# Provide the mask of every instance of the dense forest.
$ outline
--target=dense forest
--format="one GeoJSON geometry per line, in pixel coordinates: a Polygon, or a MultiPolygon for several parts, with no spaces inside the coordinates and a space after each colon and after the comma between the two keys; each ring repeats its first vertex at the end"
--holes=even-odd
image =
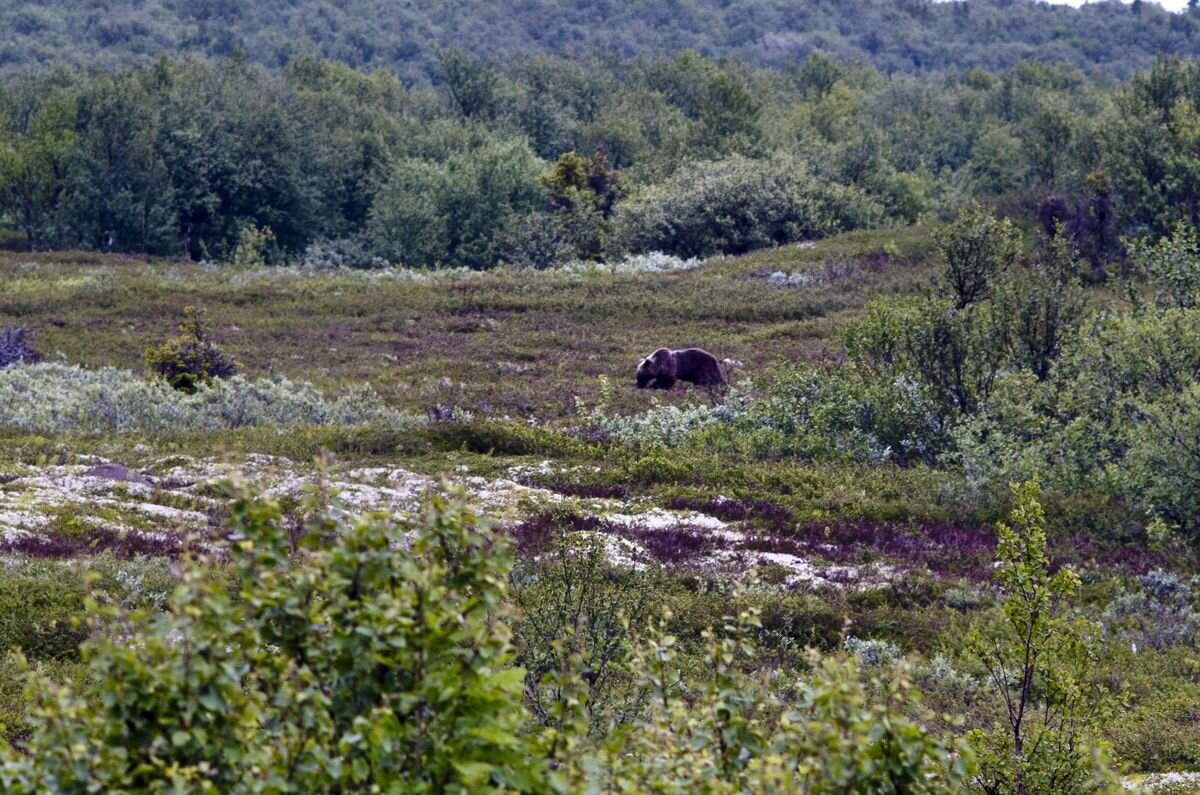
{"type": "Polygon", "coordinates": [[[387,68],[411,83],[438,79],[436,48],[454,45],[500,60],[536,53],[564,55],[653,56],[692,49],[710,57],[731,56],[759,65],[785,66],[818,52],[871,64],[885,73],[979,67],[998,71],[1025,59],[1070,63],[1092,73],[1125,77],[1148,66],[1157,54],[1195,54],[1197,21],[1191,14],[1169,14],[1153,3],[1097,2],[1078,8],[1021,0],[972,0],[958,3],[927,0],[824,0],[800,3],[783,0],[668,0],[632,3],[580,0],[470,0],[395,2],[384,0],[265,0],[248,4],[226,0],[89,0],[77,1],[6,2],[0,12],[0,70],[11,74],[54,63],[112,67],[144,62],[163,51],[222,57],[241,51],[267,66],[280,67],[306,54],[327,57],[356,67],[387,68]]]}
{"type": "Polygon", "coordinates": [[[656,250],[684,257],[729,254],[866,227],[912,223],[980,199],[1022,218],[1065,224],[1099,276],[1123,237],[1166,232],[1176,220],[1197,218],[1194,136],[1199,128],[1200,66],[1167,56],[1123,84],[1091,79],[1072,66],[1023,63],[995,74],[981,70],[892,76],[817,54],[785,69],[760,69],[685,52],[669,58],[620,61],[538,55],[497,63],[456,50],[440,50],[438,87],[409,87],[386,71],[364,73],[336,62],[304,57],[274,73],[241,57],[209,61],[171,59],[91,77],[59,67],[0,86],[0,211],[9,223],[8,245],[29,248],[74,248],[228,260],[243,241],[274,262],[307,260],[366,267],[388,264],[487,268],[502,262],[538,266],[656,250]]]}

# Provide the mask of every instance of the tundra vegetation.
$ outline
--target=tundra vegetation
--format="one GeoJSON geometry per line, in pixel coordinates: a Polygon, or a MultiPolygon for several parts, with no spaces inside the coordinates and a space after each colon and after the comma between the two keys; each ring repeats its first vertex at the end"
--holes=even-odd
{"type": "MultiPolygon", "coordinates": [[[[830,27],[821,47],[779,34],[767,48],[700,1],[680,12],[704,17],[717,59],[679,50],[620,56],[606,51],[655,4],[618,14],[590,53],[443,49],[435,34],[407,49],[387,18],[348,55],[342,31],[318,40],[329,59],[281,51],[293,14],[256,4],[143,4],[92,21],[128,23],[65,58],[53,45],[79,21],[50,4],[18,4],[4,47],[42,32],[42,48],[4,59],[0,101],[0,786],[6,792],[856,792],[1103,793],[1130,787],[1189,793],[1200,781],[1200,598],[1196,586],[1200,517],[1200,260],[1195,175],[1200,63],[1151,50],[1188,52],[1194,16],[1102,3],[1076,10],[1018,3],[900,4],[890,13],[968,35],[1001,19],[1103,21],[1054,51],[1061,62],[1018,61],[1008,42],[955,61],[943,41],[897,72],[903,25],[861,41],[830,27]],[[728,389],[636,390],[638,360],[660,347],[700,346],[726,361],[728,389]],[[145,37],[189,54],[143,57],[145,37]],[[228,58],[212,36],[236,17],[228,58]],[[1122,35],[1111,59],[1080,56],[1122,35]],[[51,60],[102,67],[18,68],[51,60]]],[[[854,3],[871,20],[883,5],[854,3]]]]}

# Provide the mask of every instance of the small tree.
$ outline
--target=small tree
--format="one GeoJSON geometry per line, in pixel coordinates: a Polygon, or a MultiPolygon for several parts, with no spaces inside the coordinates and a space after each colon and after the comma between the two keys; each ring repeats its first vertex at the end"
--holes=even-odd
{"type": "Polygon", "coordinates": [[[1001,706],[1002,722],[988,730],[976,729],[969,738],[979,755],[979,769],[972,781],[973,789],[988,795],[1051,795],[1113,791],[1113,781],[1096,754],[1098,729],[1109,713],[1107,692],[1090,681],[1097,627],[1090,622],[1062,617],[1061,608],[1079,585],[1078,575],[1066,566],[1051,574],[1046,548],[1045,514],[1039,501],[1040,489],[1037,478],[1012,487],[1015,503],[1009,522],[998,524],[998,579],[1004,595],[1002,624],[997,632],[974,631],[970,642],[983,666],[1001,706]]]}
{"type": "Polygon", "coordinates": [[[988,211],[973,203],[970,208],[962,210],[955,222],[934,233],[934,241],[947,263],[946,279],[957,308],[961,309],[988,296],[990,282],[995,275],[1011,267],[1019,258],[1021,251],[1020,233],[1007,218],[998,220],[988,211]]]}
{"type": "Polygon", "coordinates": [[[589,203],[606,218],[610,216],[616,201],[624,192],[624,181],[621,172],[610,167],[603,149],[598,149],[592,158],[582,156],[572,151],[561,155],[546,173],[540,176],[539,180],[548,192],[552,208],[561,211],[569,211],[575,208],[576,203],[574,195],[583,194],[589,203]]]}
{"type": "Polygon", "coordinates": [[[1066,232],[1075,242],[1081,254],[1091,265],[1090,279],[1095,282],[1103,282],[1107,277],[1107,266],[1109,261],[1121,253],[1121,244],[1116,231],[1114,190],[1104,171],[1089,173],[1086,179],[1085,198],[1083,204],[1079,207],[1066,232]]]}
{"type": "Polygon", "coordinates": [[[520,612],[513,625],[516,662],[525,670],[525,700],[535,721],[546,727],[561,719],[563,702],[578,689],[586,698],[582,701],[591,731],[606,728],[611,721],[627,723],[638,713],[643,693],[632,686],[637,674],[628,665],[635,637],[629,626],[641,627],[646,620],[656,582],[651,574],[611,564],[605,539],[556,529],[551,536],[516,564],[513,573],[512,599],[520,612]]]}
{"type": "Polygon", "coordinates": [[[263,267],[270,264],[276,243],[276,238],[270,227],[265,226],[260,228],[253,224],[247,224],[240,229],[237,243],[233,256],[233,265],[246,268],[263,267]]]}
{"type": "Polygon", "coordinates": [[[998,339],[1017,365],[1031,369],[1039,380],[1046,380],[1052,363],[1059,354],[1064,336],[1079,323],[1084,305],[1084,296],[1078,273],[1078,261],[1074,247],[1065,235],[1057,234],[1045,239],[1042,246],[1024,265],[1005,272],[996,279],[992,316],[998,339]]]}
{"type": "Polygon", "coordinates": [[[852,361],[859,370],[875,380],[893,381],[899,377],[914,380],[941,408],[941,416],[947,419],[974,412],[991,391],[1004,355],[983,306],[956,308],[951,301],[936,296],[914,301],[881,296],[868,304],[866,318],[845,332],[843,338],[852,361]]]}
{"type": "Polygon", "coordinates": [[[190,393],[214,379],[232,376],[237,371],[238,363],[221,350],[209,337],[205,320],[206,310],[187,305],[184,310],[184,321],[178,326],[180,334],[155,347],[148,348],[145,354],[146,362],[156,375],[165,379],[173,388],[190,393]]]}

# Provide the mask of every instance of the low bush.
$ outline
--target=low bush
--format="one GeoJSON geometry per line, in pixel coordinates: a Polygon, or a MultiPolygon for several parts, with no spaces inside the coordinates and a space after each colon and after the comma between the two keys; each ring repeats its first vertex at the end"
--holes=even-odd
{"type": "Polygon", "coordinates": [[[1195,770],[1200,764],[1200,707],[1197,706],[1200,690],[1194,686],[1187,687],[1173,686],[1163,693],[1164,682],[1161,677],[1154,683],[1157,693],[1134,707],[1119,721],[1115,721],[1110,731],[1115,752],[1133,768],[1141,772],[1165,772],[1183,770],[1195,770]]]}
{"type": "Polygon", "coordinates": [[[4,654],[20,649],[31,660],[78,660],[80,643],[87,637],[87,628],[81,623],[84,616],[84,602],[88,591],[82,569],[76,565],[47,562],[27,564],[4,571],[0,576],[0,651],[4,654]]]}
{"type": "Polygon", "coordinates": [[[860,665],[865,668],[871,668],[891,664],[900,656],[900,650],[896,645],[886,640],[870,639],[862,639],[852,636],[848,636],[843,645],[845,650],[856,658],[860,665]]]}
{"type": "Polygon", "coordinates": [[[370,240],[362,233],[355,236],[333,240],[319,240],[307,245],[300,262],[302,268],[314,271],[336,270],[344,268],[358,270],[375,270],[389,268],[391,264],[374,253],[370,240]]]}
{"type": "Polygon", "coordinates": [[[162,378],[173,388],[186,392],[195,392],[199,386],[212,383],[216,379],[228,378],[237,371],[238,365],[210,339],[205,321],[205,310],[189,306],[184,308],[184,318],[179,327],[179,336],[170,339],[158,346],[149,348],[145,354],[146,361],[153,373],[162,378]]]}
{"type": "Polygon", "coordinates": [[[548,538],[538,540],[538,554],[524,555],[513,568],[511,594],[518,611],[513,621],[515,660],[525,671],[525,699],[534,721],[545,726],[553,719],[553,707],[563,699],[562,682],[552,675],[575,666],[584,680],[588,725],[593,732],[603,731],[613,722],[628,723],[644,708],[645,692],[635,687],[638,673],[630,668],[632,651],[649,617],[662,611],[662,586],[655,572],[615,566],[608,560],[607,545],[595,534],[572,532],[568,526],[554,528],[548,538]]]}
{"type": "Polygon", "coordinates": [[[1200,426],[1200,412],[1196,408],[1200,385],[1195,375],[1200,369],[1200,310],[1170,308],[1099,315],[1069,336],[1046,381],[1038,383],[1031,373],[1004,373],[997,379],[990,399],[978,414],[966,419],[953,433],[961,462],[969,478],[980,484],[995,484],[1041,472],[1050,486],[1067,491],[1095,491],[1127,501],[1134,510],[1160,518],[1194,536],[1200,529],[1200,498],[1190,475],[1200,463],[1193,441],[1200,426]]]}
{"type": "Polygon", "coordinates": [[[1139,589],[1120,592],[1104,612],[1103,620],[1109,632],[1144,649],[1160,649],[1174,645],[1191,645],[1200,632],[1200,611],[1195,610],[1191,583],[1175,574],[1156,569],[1137,578],[1139,589]]]}
{"type": "Polygon", "coordinates": [[[268,226],[260,227],[253,224],[246,224],[239,230],[237,242],[232,257],[232,265],[241,268],[260,268],[278,262],[281,258],[274,232],[268,226]]]}
{"type": "Polygon", "coordinates": [[[662,183],[644,189],[616,207],[614,235],[619,249],[636,252],[663,251],[683,257],[744,253],[753,249],[824,237],[836,232],[859,228],[878,222],[884,211],[857,188],[835,184],[812,174],[803,160],[783,154],[764,160],[751,160],[737,155],[724,160],[695,164],[662,183]]]}
{"type": "Polygon", "coordinates": [[[283,379],[250,381],[238,376],[200,386],[192,393],[172,389],[164,380],[144,380],[129,372],[110,368],[91,370],[55,363],[43,363],[7,368],[0,372],[0,430],[25,433],[134,433],[157,436],[252,427],[293,428],[303,426],[361,426],[397,430],[416,427],[422,420],[387,406],[368,385],[333,399],[327,399],[308,384],[283,379]]]}
{"type": "Polygon", "coordinates": [[[79,645],[87,637],[86,602],[87,598],[99,598],[120,604],[131,610],[163,607],[176,579],[169,562],[163,559],[118,560],[104,554],[84,562],[60,562],[10,556],[0,571],[0,657],[19,648],[28,659],[36,661],[74,661],[79,659],[79,645]]]}

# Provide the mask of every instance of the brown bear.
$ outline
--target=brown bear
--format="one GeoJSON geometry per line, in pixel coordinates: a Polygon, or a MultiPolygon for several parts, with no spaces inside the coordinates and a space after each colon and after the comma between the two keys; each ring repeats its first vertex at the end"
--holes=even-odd
{"type": "Polygon", "coordinates": [[[701,386],[713,386],[725,383],[725,378],[715,357],[702,349],[698,348],[690,348],[679,350],[660,348],[641,361],[637,369],[637,388],[668,389],[673,387],[678,379],[701,386]]]}

